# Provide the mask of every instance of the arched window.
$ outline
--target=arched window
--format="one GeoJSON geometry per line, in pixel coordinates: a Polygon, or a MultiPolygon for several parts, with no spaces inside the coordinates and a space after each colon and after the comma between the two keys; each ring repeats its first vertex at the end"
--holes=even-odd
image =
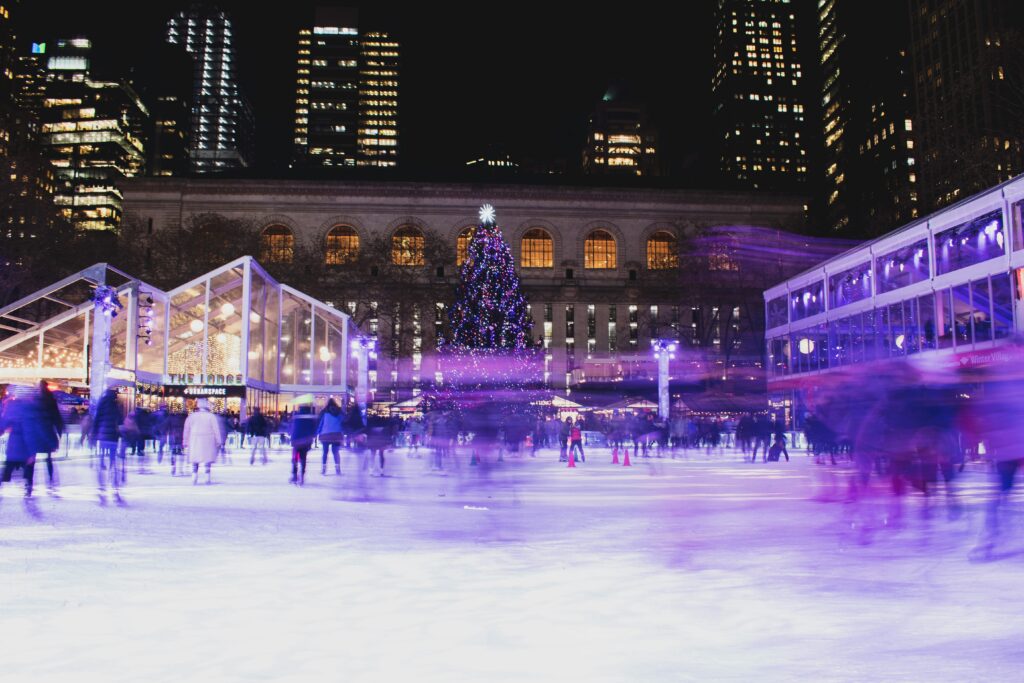
{"type": "Polygon", "coordinates": [[[404,266],[421,266],[425,264],[424,253],[425,240],[421,231],[412,226],[403,226],[392,235],[392,261],[395,265],[404,266]]]}
{"type": "Polygon", "coordinates": [[[662,270],[678,268],[679,261],[677,240],[674,235],[666,231],[658,231],[649,237],[647,241],[647,267],[651,270],[662,270]]]}
{"type": "Polygon", "coordinates": [[[360,243],[358,233],[351,226],[339,225],[331,229],[327,235],[326,241],[325,264],[330,265],[341,265],[353,262],[358,256],[360,243]]]}
{"type": "Polygon", "coordinates": [[[589,234],[585,242],[584,265],[585,269],[613,269],[617,268],[615,239],[608,231],[598,229],[589,234]]]}
{"type": "Polygon", "coordinates": [[[295,239],[291,229],[286,226],[277,224],[266,227],[262,232],[260,238],[260,260],[269,263],[289,263],[293,260],[295,239]]]}
{"type": "Polygon", "coordinates": [[[533,228],[526,232],[521,241],[521,268],[553,268],[553,241],[551,235],[545,230],[541,228],[533,228]]]}
{"type": "Polygon", "coordinates": [[[466,259],[468,254],[469,245],[472,240],[475,231],[475,227],[466,227],[459,235],[457,239],[456,250],[456,266],[462,266],[466,259]]]}

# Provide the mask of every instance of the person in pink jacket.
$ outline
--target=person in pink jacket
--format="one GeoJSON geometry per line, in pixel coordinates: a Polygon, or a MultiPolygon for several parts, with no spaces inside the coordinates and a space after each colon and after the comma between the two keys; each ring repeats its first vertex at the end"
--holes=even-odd
{"type": "Polygon", "coordinates": [[[216,415],[210,412],[208,399],[200,398],[197,402],[197,410],[189,415],[184,424],[183,444],[187,450],[187,456],[193,467],[193,483],[197,485],[199,476],[199,464],[205,464],[206,480],[207,485],[211,483],[211,466],[218,456],[221,447],[225,439],[219,420],[216,415]]]}

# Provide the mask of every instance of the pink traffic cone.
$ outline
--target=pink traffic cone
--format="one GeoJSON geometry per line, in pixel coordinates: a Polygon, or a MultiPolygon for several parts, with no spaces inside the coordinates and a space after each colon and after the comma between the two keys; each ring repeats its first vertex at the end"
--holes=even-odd
{"type": "Polygon", "coordinates": [[[617,447],[613,447],[613,458],[611,464],[619,464],[618,452],[618,448],[617,447]]]}
{"type": "Polygon", "coordinates": [[[624,450],[624,459],[622,463],[623,466],[627,467],[631,466],[629,455],[629,450],[628,445],[624,450]]]}
{"type": "Polygon", "coordinates": [[[570,452],[568,455],[568,468],[574,468],[576,467],[575,460],[575,454],[570,452]]]}

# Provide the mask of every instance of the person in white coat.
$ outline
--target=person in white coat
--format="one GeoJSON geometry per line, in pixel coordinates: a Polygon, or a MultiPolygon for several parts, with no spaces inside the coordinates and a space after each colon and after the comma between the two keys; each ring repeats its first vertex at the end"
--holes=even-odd
{"type": "Polygon", "coordinates": [[[183,443],[187,451],[187,456],[193,467],[193,483],[197,485],[199,476],[199,464],[205,464],[206,480],[207,485],[211,483],[211,466],[218,456],[221,446],[225,440],[225,436],[221,427],[220,421],[217,416],[210,412],[208,399],[200,398],[197,402],[197,410],[189,415],[184,424],[183,443]]]}

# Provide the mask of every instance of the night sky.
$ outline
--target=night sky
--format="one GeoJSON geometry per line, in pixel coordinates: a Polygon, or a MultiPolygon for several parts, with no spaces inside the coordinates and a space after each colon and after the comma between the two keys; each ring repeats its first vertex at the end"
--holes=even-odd
{"type": "MultiPolygon", "coordinates": [[[[679,180],[699,179],[709,143],[712,15],[710,0],[686,2],[686,19],[678,19],[679,5],[626,5],[620,14],[593,8],[552,14],[550,3],[481,4],[454,9],[381,3],[359,5],[361,29],[389,29],[401,42],[400,137],[402,170],[422,176],[457,171],[489,145],[497,145],[522,158],[565,159],[570,169],[578,165],[588,115],[611,83],[619,83],[647,101],[662,138],[661,149],[668,174],[679,180]]],[[[259,172],[271,175],[287,166],[290,153],[297,28],[311,20],[314,1],[291,0],[270,5],[252,2],[220,2],[235,20],[241,84],[256,111],[259,172]]],[[[24,15],[20,39],[27,44],[33,40],[84,35],[91,39],[105,69],[146,68],[167,19],[184,4],[177,2],[52,2],[30,0],[18,10],[24,15]]]]}

